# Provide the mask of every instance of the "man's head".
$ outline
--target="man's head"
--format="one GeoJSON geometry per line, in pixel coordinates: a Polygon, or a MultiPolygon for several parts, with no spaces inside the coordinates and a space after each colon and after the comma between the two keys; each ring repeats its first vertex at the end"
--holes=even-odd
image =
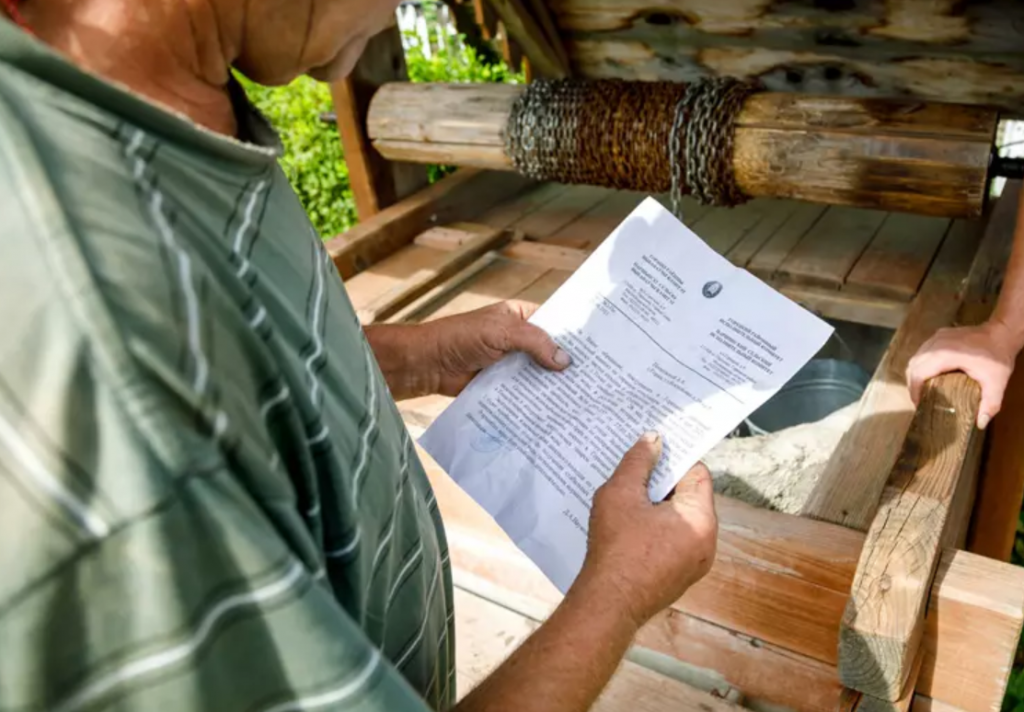
{"type": "Polygon", "coordinates": [[[399,0],[212,0],[216,4],[225,5],[223,16],[237,18],[237,10],[242,9],[242,19],[233,61],[235,66],[256,82],[272,85],[286,83],[300,74],[307,73],[321,81],[333,81],[341,78],[350,72],[371,37],[384,29],[394,16],[399,0]]]}

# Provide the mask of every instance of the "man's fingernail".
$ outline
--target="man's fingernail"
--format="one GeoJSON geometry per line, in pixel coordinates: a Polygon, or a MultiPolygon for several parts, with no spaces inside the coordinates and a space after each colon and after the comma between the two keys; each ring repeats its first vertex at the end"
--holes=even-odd
{"type": "Polygon", "coordinates": [[[641,439],[646,442],[654,444],[658,442],[660,438],[660,434],[655,431],[649,431],[644,433],[641,439]]]}
{"type": "Polygon", "coordinates": [[[978,428],[982,430],[986,428],[989,423],[991,419],[988,414],[980,414],[978,420],[978,428]]]}
{"type": "Polygon", "coordinates": [[[553,357],[556,364],[562,367],[566,367],[570,365],[572,361],[572,359],[569,353],[563,349],[558,348],[553,357]]]}

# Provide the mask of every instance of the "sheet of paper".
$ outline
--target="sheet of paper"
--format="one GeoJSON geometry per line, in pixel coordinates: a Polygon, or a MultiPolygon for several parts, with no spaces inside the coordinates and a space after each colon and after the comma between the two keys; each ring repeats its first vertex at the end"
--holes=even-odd
{"type": "Polygon", "coordinates": [[[459,485],[493,517],[515,542],[564,593],[577,575],[584,559],[590,506],[594,492],[613,472],[622,456],[646,430],[658,430],[664,438],[664,454],[650,482],[651,500],[661,501],[700,458],[778,390],[825,344],[833,328],[719,255],[652,198],[644,201],[531,318],[571,354],[574,363],[563,373],[546,372],[522,354],[510,356],[481,373],[428,429],[419,442],[459,485]]]}

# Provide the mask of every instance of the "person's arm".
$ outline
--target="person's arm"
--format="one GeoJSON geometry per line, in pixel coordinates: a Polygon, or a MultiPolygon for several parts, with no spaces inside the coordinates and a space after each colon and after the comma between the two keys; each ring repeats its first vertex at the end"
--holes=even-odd
{"type": "Polygon", "coordinates": [[[907,371],[908,383],[913,401],[918,404],[925,381],[944,373],[962,371],[980,384],[982,394],[977,421],[977,426],[983,430],[1000,409],[1004,394],[1017,357],[1024,346],[1024,191],[1021,191],[1011,255],[995,310],[989,320],[982,325],[941,329],[923,345],[909,363],[907,371]]]}
{"type": "Polygon", "coordinates": [[[517,351],[528,353],[540,365],[553,370],[561,370],[570,364],[569,354],[559,348],[546,332],[526,321],[536,308],[531,305],[513,301],[500,303],[470,312],[417,325],[373,325],[365,328],[366,336],[394,398],[398,400],[430,394],[457,395],[478,371],[496,362],[509,353],[517,351]]]}
{"type": "Polygon", "coordinates": [[[691,470],[666,502],[651,504],[647,489],[650,473],[661,455],[661,438],[645,436],[626,456],[615,473],[596,494],[591,515],[586,560],[581,573],[556,611],[511,657],[455,707],[458,712],[583,712],[589,709],[618,667],[639,627],[668,606],[708,572],[715,556],[717,527],[710,476],[702,464],[691,470]]]}

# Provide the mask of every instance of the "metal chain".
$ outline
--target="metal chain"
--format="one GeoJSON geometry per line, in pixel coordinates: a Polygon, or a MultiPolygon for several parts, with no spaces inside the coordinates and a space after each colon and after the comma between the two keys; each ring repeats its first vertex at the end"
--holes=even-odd
{"type": "Polygon", "coordinates": [[[722,77],[690,83],[565,80],[532,82],[514,104],[506,127],[505,150],[515,169],[532,178],[660,193],[669,191],[674,213],[681,215],[681,198],[691,192],[699,201],[716,205],[735,205],[747,200],[735,182],[731,164],[735,119],[747,97],[759,87],[749,82],[722,77]]]}

